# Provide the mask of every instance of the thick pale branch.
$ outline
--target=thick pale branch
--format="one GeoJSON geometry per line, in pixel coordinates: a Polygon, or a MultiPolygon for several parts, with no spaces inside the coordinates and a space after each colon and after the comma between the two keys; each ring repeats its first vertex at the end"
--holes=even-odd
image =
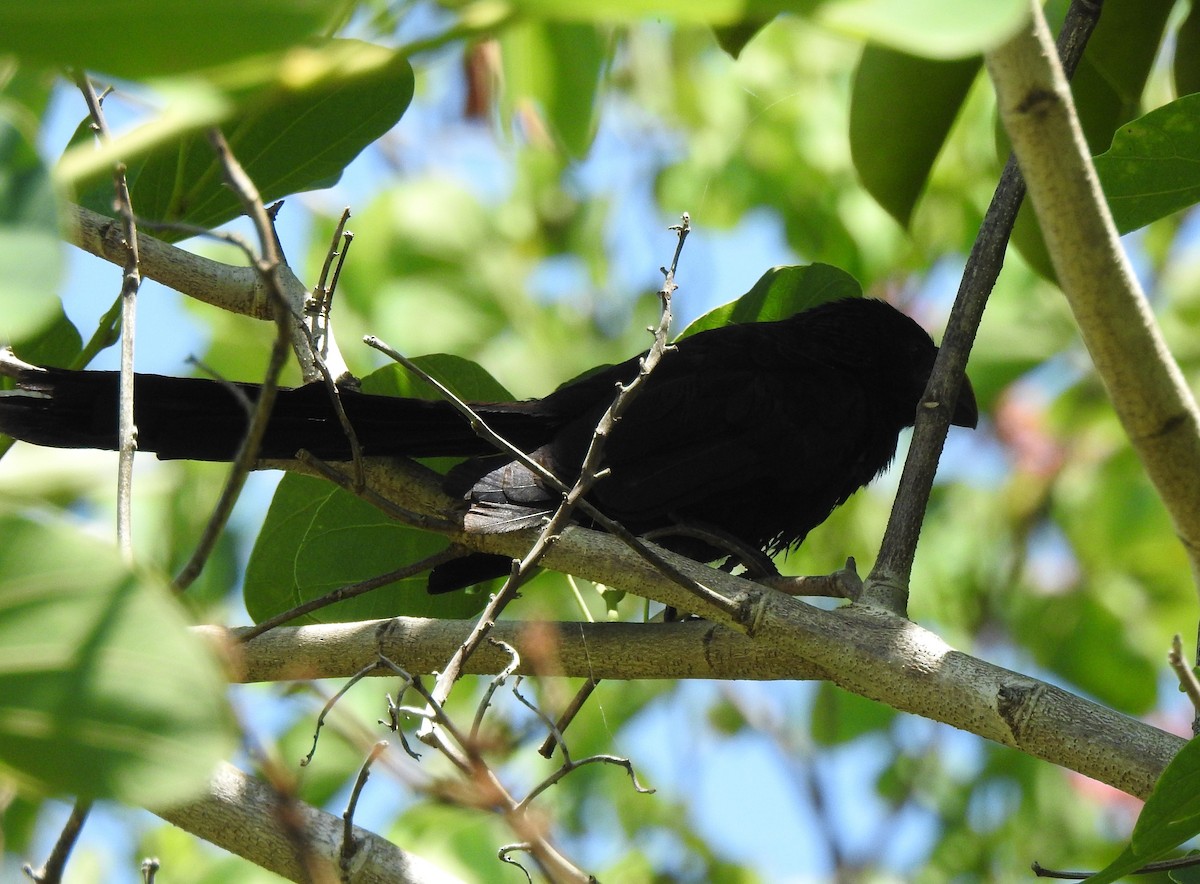
{"type": "MultiPolygon", "coordinates": [[[[139,231],[138,238],[140,268],[143,275],[192,298],[234,313],[262,320],[273,319],[271,303],[263,280],[254,268],[230,265],[199,256],[139,231]]],[[[76,205],[67,207],[66,238],[76,246],[102,259],[120,266],[126,253],[121,222],[76,205]]],[[[291,343],[306,380],[317,380],[321,374],[314,364],[309,339],[304,330],[302,319],[308,291],[286,264],[279,269],[279,281],[293,317],[291,343]]],[[[334,378],[347,377],[348,371],[331,333],[325,342],[324,360],[334,378]]]]}
{"type": "Polygon", "coordinates": [[[987,65],[997,93],[1001,116],[1020,164],[1059,281],[1080,328],[1085,343],[1128,436],[1164,502],[1191,560],[1194,575],[1200,578],[1200,413],[1180,371],[1167,349],[1147,301],[1125,255],[1105,201],[1039,4],[1031,1],[1032,25],[988,56],[987,65]]]}
{"type": "MultiPolygon", "coordinates": [[[[292,881],[309,880],[296,855],[295,845],[278,819],[282,811],[292,815],[293,823],[304,831],[307,846],[317,859],[328,861],[329,880],[339,880],[337,872],[343,837],[343,820],[299,802],[290,802],[284,811],[270,788],[229,764],[222,764],[214,775],[206,795],[190,803],[155,813],[178,827],[292,881]]],[[[354,827],[354,836],[360,843],[355,855],[354,884],[461,884],[461,880],[420,857],[407,852],[367,830],[354,827]]]]}
{"type": "MultiPolygon", "coordinates": [[[[497,622],[489,635],[515,648],[522,659],[516,673],[620,679],[697,679],[794,680],[823,678],[827,673],[734,631],[707,621],[694,620],[671,623],[497,622]]],[[[392,619],[276,628],[244,644],[238,642],[243,629],[201,625],[196,631],[225,648],[232,662],[234,680],[242,683],[351,677],[383,654],[413,673],[438,672],[453,651],[465,640],[475,621],[400,617],[392,619]]],[[[506,650],[485,643],[468,659],[463,671],[472,674],[496,674],[511,661],[506,650]]]]}
{"type": "MultiPolygon", "coordinates": [[[[778,657],[771,667],[792,668],[785,678],[822,676],[847,690],[933,720],[940,721],[1079,772],[1137,796],[1145,797],[1184,740],[1042,682],[982,661],[948,647],[938,636],[885,611],[852,605],[828,612],[770,589],[663,551],[663,555],[680,571],[753,613],[748,623],[741,624],[725,609],[702,610],[696,597],[653,568],[614,537],[571,526],[549,550],[542,564],[695,613],[744,636],[731,636],[701,627],[687,634],[701,647],[680,653],[696,662],[706,646],[727,648],[724,661],[710,654],[704,678],[737,672],[742,648],[778,657]]],[[[407,509],[445,514],[454,503],[441,492],[437,475],[416,464],[368,459],[364,467],[369,487],[407,509]]],[[[465,547],[518,557],[528,548],[531,532],[480,536],[454,532],[448,535],[465,547]]],[[[644,657],[637,663],[636,678],[654,677],[644,657]]],[[[390,627],[376,623],[365,627],[384,637],[390,627]]],[[[568,635],[562,658],[577,654],[568,635]]],[[[662,678],[679,676],[663,662],[662,678]]],[[[614,657],[612,678],[624,678],[614,657]]],[[[608,639],[596,631],[597,648],[608,639]]],[[[318,675],[307,669],[300,678],[318,675]]],[[[362,664],[365,655],[347,665],[362,664]]],[[[588,674],[582,665],[572,672],[588,674]]],[[[287,653],[276,646],[272,654],[287,653]]]]}

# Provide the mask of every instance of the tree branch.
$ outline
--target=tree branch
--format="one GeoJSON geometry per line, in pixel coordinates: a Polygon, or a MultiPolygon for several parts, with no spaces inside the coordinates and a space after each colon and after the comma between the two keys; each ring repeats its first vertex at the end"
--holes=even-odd
{"type": "MultiPolygon", "coordinates": [[[[272,304],[265,282],[253,267],[233,266],[199,256],[158,239],[139,230],[137,238],[142,275],[195,299],[237,314],[268,321],[273,320],[272,304]]],[[[104,260],[121,266],[126,255],[120,222],[77,205],[69,205],[65,235],[69,242],[104,260]]],[[[293,327],[291,342],[306,379],[317,380],[321,374],[313,363],[312,350],[303,328],[308,291],[286,264],[280,267],[279,282],[290,310],[293,327]]],[[[333,336],[329,333],[324,340],[326,366],[337,380],[350,375],[333,336]]]]}
{"type": "MultiPolygon", "coordinates": [[[[267,785],[224,762],[211,780],[208,794],[182,806],[154,810],[160,817],[186,831],[292,881],[306,881],[305,872],[298,861],[293,841],[278,820],[276,809],[277,797],[267,785]]],[[[380,836],[356,826],[352,829],[358,846],[354,859],[354,884],[461,884],[461,880],[420,857],[403,850],[380,836]]],[[[319,859],[327,863],[333,878],[337,880],[344,826],[340,818],[295,801],[292,806],[308,836],[307,842],[319,859]]]]}
{"type": "MultiPolygon", "coordinates": [[[[679,570],[754,613],[748,624],[742,624],[723,608],[702,609],[699,600],[609,535],[575,526],[566,529],[544,558],[543,565],[673,606],[690,608],[710,622],[746,636],[735,639],[717,631],[684,633],[700,646],[680,655],[696,662],[710,648],[720,648],[730,663],[711,653],[705,658],[706,678],[726,667],[732,673],[743,652],[775,655],[781,677],[822,677],[849,691],[905,711],[948,724],[1084,774],[1144,798],[1184,740],[1040,681],[993,665],[951,648],[938,636],[886,611],[857,605],[825,611],[778,592],[662,550],[661,554],[679,570]]],[[[441,490],[438,475],[412,462],[367,458],[364,464],[368,488],[413,511],[445,512],[452,502],[441,490]]],[[[511,556],[523,555],[533,531],[485,536],[443,531],[464,547],[511,556]]],[[[588,633],[587,653],[593,666],[571,671],[617,678],[655,677],[645,663],[609,674],[600,671],[592,641],[608,640],[598,631],[588,633]]],[[[391,620],[381,624],[304,627],[279,633],[318,642],[319,630],[376,629],[386,636],[391,620]]],[[[367,661],[363,655],[333,674],[344,674],[367,661]]],[[[742,674],[767,663],[747,657],[742,674]]],[[[256,643],[270,641],[273,632],[248,643],[247,655],[256,643]]],[[[399,652],[395,654],[415,669],[425,668],[399,652]]],[[[520,649],[520,637],[506,634],[504,639],[520,649]]],[[[304,668],[295,677],[317,677],[318,673],[304,668]]],[[[662,677],[674,677],[679,673],[664,667],[662,677]]],[[[675,636],[664,628],[657,636],[675,636]]]]}

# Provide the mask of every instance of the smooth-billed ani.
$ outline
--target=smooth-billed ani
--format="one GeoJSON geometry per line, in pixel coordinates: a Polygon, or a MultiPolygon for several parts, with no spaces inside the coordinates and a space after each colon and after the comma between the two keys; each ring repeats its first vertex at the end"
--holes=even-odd
{"type": "MultiPolygon", "coordinates": [[[[668,351],[608,440],[604,460],[610,472],[588,496],[595,506],[637,534],[681,525],[713,528],[770,554],[796,545],[837,506],[881,472],[894,457],[900,431],[912,423],[938,351],[927,333],[911,319],[880,300],[848,299],[824,304],[781,321],[732,325],[687,336],[668,351]]],[[[466,530],[488,534],[537,526],[561,498],[526,467],[481,440],[448,402],[375,396],[344,389],[341,400],[366,456],[467,456],[445,479],[446,490],[463,500],[466,530]]],[[[19,389],[0,395],[0,432],[53,448],[117,448],[117,373],[10,367],[19,389]]],[[[209,380],[138,375],[134,391],[138,447],[164,459],[231,460],[237,452],[247,426],[247,413],[228,385],[209,380]]],[[[473,405],[488,425],[569,484],[574,480],[599,418],[613,401],[616,386],[637,376],[640,356],[567,384],[542,399],[473,405]]],[[[327,461],[347,461],[350,450],[323,385],[317,384],[279,392],[260,452],[262,459],[292,458],[302,448],[327,461]]],[[[449,590],[508,572],[508,559],[474,554],[436,570],[430,577],[431,591],[449,590]]],[[[951,416],[954,425],[975,427],[978,414],[971,386],[965,383],[951,416]]],[[[698,558],[716,558],[715,549],[697,541],[664,539],[662,544],[698,558]]],[[[253,401],[258,386],[238,383],[237,388],[253,401]]]]}

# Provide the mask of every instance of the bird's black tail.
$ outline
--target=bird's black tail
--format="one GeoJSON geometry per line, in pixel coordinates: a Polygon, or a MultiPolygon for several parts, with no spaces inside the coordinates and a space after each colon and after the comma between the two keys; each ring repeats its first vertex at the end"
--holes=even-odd
{"type": "MultiPolygon", "coordinates": [[[[162,459],[225,461],[234,459],[246,433],[251,408],[259,395],[259,385],[137,374],[134,397],[139,450],[155,452],[162,459]]],[[[0,433],[47,447],[111,449],[118,448],[118,373],[112,372],[76,371],[37,368],[6,361],[3,371],[15,379],[17,390],[0,392],[0,433]]],[[[365,455],[468,456],[492,453],[495,448],[478,438],[465,419],[449,403],[364,394],[341,389],[340,399],[365,455]]],[[[313,384],[279,391],[258,457],[265,459],[289,459],[303,448],[322,460],[348,461],[351,449],[324,384],[313,384]]],[[[517,442],[539,444],[540,418],[521,411],[518,403],[478,406],[498,431],[517,442]]]]}

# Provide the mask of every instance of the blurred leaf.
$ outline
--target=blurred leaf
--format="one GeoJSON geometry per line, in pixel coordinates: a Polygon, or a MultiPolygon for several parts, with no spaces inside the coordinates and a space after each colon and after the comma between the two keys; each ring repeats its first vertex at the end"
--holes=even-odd
{"type": "MultiPolygon", "coordinates": [[[[81,351],[82,341],[78,331],[62,310],[61,300],[55,297],[50,300],[56,303],[57,309],[45,326],[32,332],[21,339],[11,339],[11,345],[18,356],[25,361],[41,366],[70,367],[81,351]]],[[[7,388],[12,384],[8,378],[0,386],[7,388]]]]}
{"type": "MultiPolygon", "coordinates": [[[[437,535],[403,526],[369,504],[323,480],[289,474],[281,480],[247,565],[244,593],[247,610],[256,623],[343,586],[388,573],[444,549],[447,540],[437,535]]],[[[480,592],[458,592],[432,596],[425,591],[426,575],[419,574],[314,612],[295,622],[341,622],[400,616],[467,617],[481,610],[487,598],[480,592]]],[[[414,360],[464,399],[480,401],[512,399],[505,390],[476,365],[456,357],[437,355],[414,360]]],[[[435,394],[398,366],[389,366],[364,379],[363,390],[375,394],[435,398],[435,394]]]]}
{"type": "Polygon", "coordinates": [[[963,58],[993,48],[1011,36],[1027,20],[1027,5],[1017,0],[972,0],[968,2],[946,3],[935,0],[830,0],[819,4],[815,17],[821,23],[858,37],[916,55],[938,59],[963,58]]]}
{"type": "MultiPolygon", "coordinates": [[[[304,190],[329,186],[337,181],[346,165],[399,120],[411,101],[414,85],[412,68],[404,58],[378,46],[351,40],[336,40],[317,50],[295,50],[287,57],[281,70],[270,67],[271,82],[237,96],[236,109],[221,125],[230,147],[266,202],[304,190]]],[[[172,115],[170,110],[150,124],[156,131],[136,130],[99,153],[81,145],[63,157],[59,175],[78,190],[78,202],[98,212],[112,215],[112,184],[106,163],[119,156],[127,164],[132,200],[139,216],[212,228],[241,214],[241,202],[224,183],[222,171],[205,135],[194,128],[211,122],[203,108],[192,117],[187,100],[172,106],[183,111],[178,130],[163,125],[172,115]]],[[[164,238],[178,240],[189,235],[166,233],[164,238]]],[[[255,65],[245,77],[258,72],[255,65]]]]}
{"type": "Polygon", "coordinates": [[[128,570],[113,548],[57,523],[0,515],[0,765],[27,788],[53,793],[117,799],[132,804],[160,806],[191,797],[202,790],[215,763],[233,748],[234,733],[224,694],[226,682],[218,662],[203,641],[189,633],[182,613],[163,580],[128,570]]]}
{"type": "Polygon", "coordinates": [[[847,692],[827,682],[820,682],[817,686],[817,691],[812,711],[810,728],[813,740],[820,746],[833,746],[845,743],[872,732],[886,730],[895,717],[895,710],[885,705],[847,692]]]}
{"type": "Polygon", "coordinates": [[[844,298],[861,297],[862,291],[857,281],[847,273],[829,264],[777,266],[767,271],[748,292],[736,300],[715,308],[694,321],[680,334],[682,338],[703,330],[719,327],[732,323],[763,322],[786,318],[820,304],[844,298]]]}
{"type": "Polygon", "coordinates": [[[1096,168],[1118,228],[1123,233],[1139,228],[1153,221],[1196,204],[1200,199],[1200,93],[1175,100],[1122,127],[1113,139],[1111,149],[1095,159],[1096,168]]]}
{"type": "Polygon", "coordinates": [[[938,61],[917,57],[873,44],[866,45],[855,74],[850,113],[850,147],[855,167],[869,193],[903,226],[907,227],[914,207],[961,106],[981,66],[981,58],[973,57],[955,61],[938,61]]]}
{"type": "Polygon", "coordinates": [[[53,3],[0,3],[0,54],[12,53],[27,63],[49,67],[76,67],[134,79],[214,66],[242,57],[276,51],[316,35],[331,16],[331,4],[322,0],[207,0],[201,4],[187,0],[126,0],[118,4],[90,3],[85,0],[57,0],[53,3]]]}
{"type": "Polygon", "coordinates": [[[593,24],[526,21],[503,30],[500,39],[506,95],[512,113],[513,105],[532,99],[543,112],[548,123],[567,154],[575,159],[585,156],[595,134],[600,75],[609,58],[608,40],[593,24]]]}
{"type": "Polygon", "coordinates": [[[1143,713],[1152,708],[1156,698],[1155,667],[1135,641],[1124,619],[1111,611],[1101,600],[1083,592],[1072,592],[1064,595],[1023,598],[1011,627],[1041,665],[1047,667],[1090,695],[1113,707],[1134,714],[1143,713]]]}
{"type": "Polygon", "coordinates": [[[1200,92],[1200,4],[1193,3],[1187,16],[1181,24],[1176,36],[1173,70],[1176,94],[1181,96],[1200,92]]]}
{"type": "Polygon", "coordinates": [[[49,174],[38,156],[34,142],[36,131],[26,131],[24,115],[14,106],[0,103],[0,264],[5,270],[0,276],[0,340],[19,341],[38,333],[51,324],[62,309],[55,292],[61,276],[62,250],[59,234],[56,198],[49,174]]]}
{"type": "Polygon", "coordinates": [[[937,58],[953,58],[975,54],[999,44],[1026,19],[1026,5],[1020,0],[963,0],[952,5],[934,0],[802,0],[790,3],[767,0],[660,0],[649,3],[630,3],[626,0],[517,0],[514,7],[529,17],[595,21],[617,21],[655,17],[679,22],[727,25],[747,21],[768,21],[781,11],[805,15],[823,25],[858,38],[879,42],[902,50],[937,58]]]}

